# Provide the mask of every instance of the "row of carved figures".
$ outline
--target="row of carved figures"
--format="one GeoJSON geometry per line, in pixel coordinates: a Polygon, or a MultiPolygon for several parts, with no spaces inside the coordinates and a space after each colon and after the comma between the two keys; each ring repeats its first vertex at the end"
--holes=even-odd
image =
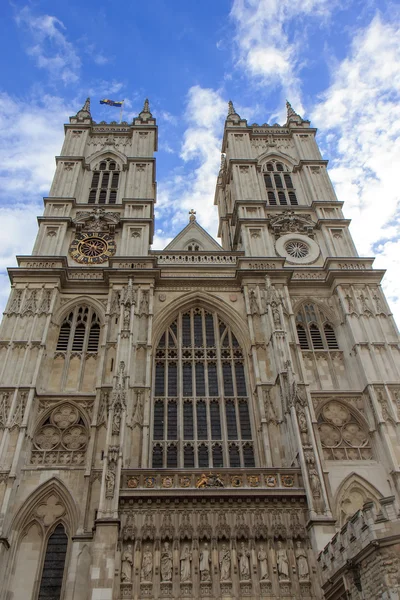
{"type": "MultiPolygon", "coordinates": [[[[228,543],[222,543],[218,555],[219,578],[221,582],[232,581],[232,561],[237,560],[237,570],[240,581],[249,581],[251,577],[251,567],[250,560],[251,554],[248,544],[241,542],[235,556],[228,543]]],[[[198,559],[198,570],[201,582],[211,582],[212,574],[212,552],[209,544],[205,541],[199,550],[198,559]]],[[[173,552],[169,541],[164,541],[160,553],[160,582],[172,582],[173,572],[173,552]]],[[[282,542],[278,539],[275,552],[276,572],[280,581],[290,580],[290,565],[287,551],[282,542]]],[[[193,555],[190,543],[183,543],[179,557],[180,565],[180,583],[190,582],[192,578],[192,569],[193,555]]],[[[140,568],[140,579],[143,583],[152,582],[154,566],[154,553],[151,545],[144,546],[140,568]]],[[[309,581],[309,569],[307,553],[299,539],[294,551],[299,581],[309,581]]],[[[121,575],[121,583],[132,583],[132,571],[134,562],[132,544],[128,544],[122,554],[121,575]]],[[[260,544],[256,555],[259,568],[260,581],[269,580],[268,553],[264,545],[260,544]]]]}

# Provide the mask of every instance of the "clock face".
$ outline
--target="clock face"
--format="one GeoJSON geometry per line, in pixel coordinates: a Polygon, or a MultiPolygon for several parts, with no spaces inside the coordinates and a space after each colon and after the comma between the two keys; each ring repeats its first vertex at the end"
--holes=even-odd
{"type": "Polygon", "coordinates": [[[108,260],[110,256],[114,256],[116,249],[116,245],[112,236],[107,233],[93,232],[86,233],[78,233],[70,246],[69,252],[72,258],[77,262],[84,264],[100,264],[108,260]]]}

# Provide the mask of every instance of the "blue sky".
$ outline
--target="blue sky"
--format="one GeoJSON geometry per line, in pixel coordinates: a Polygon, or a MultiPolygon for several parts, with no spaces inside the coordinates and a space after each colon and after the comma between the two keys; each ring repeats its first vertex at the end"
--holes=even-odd
{"type": "Polygon", "coordinates": [[[48,2],[40,1],[3,3],[0,27],[0,52],[3,57],[0,84],[0,210],[3,228],[0,243],[0,301],[3,306],[9,290],[5,268],[15,263],[14,254],[30,254],[36,231],[36,216],[42,212],[42,197],[47,194],[54,171],[54,156],[60,152],[63,138],[63,123],[80,108],[88,94],[92,99],[92,116],[96,121],[118,119],[119,110],[99,105],[99,98],[126,99],[125,119],[132,119],[140,110],[147,96],[159,126],[159,151],[157,155],[158,194],[155,247],[161,248],[186,224],[188,209],[196,208],[199,222],[216,236],[217,218],[213,200],[227,100],[232,99],[238,112],[250,122],[285,122],[285,98],[319,130],[318,140],[324,156],[330,160],[330,172],[338,197],[345,202],[345,216],[352,219],[351,230],[361,255],[377,256],[375,266],[388,269],[384,285],[396,318],[400,318],[400,295],[399,186],[397,172],[400,159],[400,12],[398,3],[369,0],[204,0],[197,2],[166,0],[115,2],[91,1],[48,2]]]}

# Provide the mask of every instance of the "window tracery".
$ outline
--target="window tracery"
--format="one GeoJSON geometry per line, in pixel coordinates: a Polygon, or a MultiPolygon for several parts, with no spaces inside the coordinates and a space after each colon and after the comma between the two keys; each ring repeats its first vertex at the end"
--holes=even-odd
{"type": "Polygon", "coordinates": [[[254,452],[243,353],[236,338],[231,330],[217,315],[201,308],[194,308],[180,314],[162,335],[156,351],[155,368],[153,418],[153,468],[171,467],[200,468],[230,466],[234,467],[255,466],[254,452]]]}
{"type": "Polygon", "coordinates": [[[88,432],[85,423],[81,414],[77,407],[70,403],[67,403],[56,406],[38,428],[33,439],[33,447],[31,455],[31,463],[37,465],[71,465],[80,466],[84,463],[88,439],[88,432]]]}
{"type": "Polygon", "coordinates": [[[78,306],[70,312],[61,325],[56,350],[58,352],[80,352],[97,353],[99,344],[100,332],[100,323],[96,313],[90,308],[86,306],[78,306]]]}
{"type": "Polygon", "coordinates": [[[38,600],[59,600],[61,596],[68,542],[68,538],[65,532],[64,526],[60,523],[56,527],[48,539],[39,589],[38,600]]]}
{"type": "Polygon", "coordinates": [[[107,158],[101,161],[97,169],[93,171],[91,184],[88,201],[89,204],[116,204],[117,196],[120,175],[119,171],[120,167],[112,158],[107,158]]]}
{"type": "Polygon", "coordinates": [[[318,418],[318,427],[325,460],[367,460],[372,458],[372,452],[370,440],[368,432],[360,423],[349,407],[338,401],[331,401],[324,405],[318,418]]]}
{"type": "Polygon", "coordinates": [[[263,165],[265,187],[267,191],[268,203],[270,205],[299,205],[293,184],[291,174],[288,167],[282,163],[275,160],[272,160],[263,165]]]}
{"type": "Polygon", "coordinates": [[[334,329],[327,319],[323,312],[315,304],[305,304],[299,311],[296,316],[296,325],[298,340],[302,350],[335,350],[339,348],[334,329]]]}

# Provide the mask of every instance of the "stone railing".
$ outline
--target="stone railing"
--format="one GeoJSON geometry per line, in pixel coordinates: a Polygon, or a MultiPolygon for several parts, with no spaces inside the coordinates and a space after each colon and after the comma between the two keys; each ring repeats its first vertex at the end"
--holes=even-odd
{"type": "Polygon", "coordinates": [[[186,265],[200,264],[211,265],[235,265],[238,257],[222,253],[220,254],[195,254],[163,254],[157,255],[157,264],[186,265]]]}
{"type": "Polygon", "coordinates": [[[177,491],[191,493],[217,492],[223,495],[225,490],[230,493],[233,489],[237,491],[241,489],[246,489],[246,493],[268,490],[272,492],[304,492],[299,469],[281,469],[277,470],[265,469],[220,469],[208,470],[173,470],[169,469],[157,470],[135,470],[123,471],[121,490],[132,490],[146,492],[156,491],[177,491]]]}

